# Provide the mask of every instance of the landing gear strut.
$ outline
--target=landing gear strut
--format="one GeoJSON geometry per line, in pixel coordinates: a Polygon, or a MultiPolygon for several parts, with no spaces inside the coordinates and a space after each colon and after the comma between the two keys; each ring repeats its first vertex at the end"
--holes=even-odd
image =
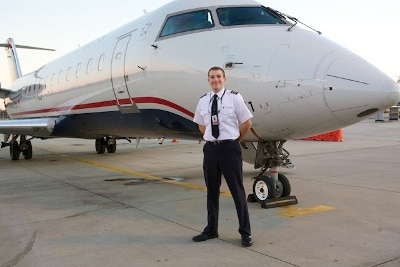
{"type": "Polygon", "coordinates": [[[253,194],[248,195],[248,202],[260,202],[263,208],[268,208],[291,205],[297,204],[297,198],[294,196],[290,196],[291,190],[291,186],[289,181],[285,175],[278,173],[278,167],[294,168],[289,158],[289,153],[282,147],[286,140],[282,141],[275,141],[259,142],[257,148],[255,168],[261,168],[257,177],[254,177],[255,180],[253,184],[253,194]]]}
{"type": "Polygon", "coordinates": [[[106,136],[108,137],[98,138],[95,141],[95,147],[97,154],[104,154],[107,149],[108,154],[109,153],[115,153],[116,151],[116,138],[114,137],[106,136]]]}

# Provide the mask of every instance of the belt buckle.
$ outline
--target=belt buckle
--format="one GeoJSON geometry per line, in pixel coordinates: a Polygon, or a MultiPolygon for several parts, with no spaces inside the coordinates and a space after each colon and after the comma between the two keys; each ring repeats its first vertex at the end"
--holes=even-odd
{"type": "Polygon", "coordinates": [[[211,143],[215,145],[224,144],[235,140],[226,139],[228,140],[219,140],[211,141],[211,143]]]}
{"type": "Polygon", "coordinates": [[[207,141],[205,142],[215,145],[223,144],[236,141],[237,139],[236,140],[232,139],[225,139],[227,140],[221,140],[207,141]]]}

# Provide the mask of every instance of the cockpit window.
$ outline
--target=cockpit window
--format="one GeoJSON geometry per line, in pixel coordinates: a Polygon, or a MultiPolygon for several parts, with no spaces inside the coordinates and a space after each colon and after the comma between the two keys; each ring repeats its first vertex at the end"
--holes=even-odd
{"type": "Polygon", "coordinates": [[[199,10],[190,12],[169,17],[166,22],[159,36],[162,37],[174,34],[190,31],[210,28],[214,27],[214,24],[210,10],[199,10]]]}
{"type": "Polygon", "coordinates": [[[281,19],[271,12],[267,10],[267,8],[261,6],[259,7],[236,7],[218,8],[217,12],[220,23],[224,26],[244,25],[265,24],[285,24],[286,22],[281,19]]]}

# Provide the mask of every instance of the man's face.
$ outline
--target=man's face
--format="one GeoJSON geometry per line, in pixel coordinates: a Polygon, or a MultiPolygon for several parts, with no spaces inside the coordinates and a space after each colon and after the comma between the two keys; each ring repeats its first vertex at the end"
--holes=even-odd
{"type": "Polygon", "coordinates": [[[209,73],[208,77],[208,81],[214,93],[216,93],[220,91],[224,86],[226,79],[224,76],[222,71],[220,70],[211,70],[209,73]]]}

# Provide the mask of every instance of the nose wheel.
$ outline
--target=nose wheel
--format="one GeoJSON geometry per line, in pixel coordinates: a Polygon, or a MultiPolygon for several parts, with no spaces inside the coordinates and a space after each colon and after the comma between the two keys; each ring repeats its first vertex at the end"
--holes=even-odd
{"type": "Polygon", "coordinates": [[[264,175],[260,176],[256,178],[253,184],[253,193],[256,201],[261,202],[265,201],[268,199],[278,198],[282,197],[286,197],[290,195],[291,191],[291,187],[289,181],[284,174],[278,174],[278,180],[276,183],[272,177],[264,175]]]}
{"type": "Polygon", "coordinates": [[[261,203],[263,208],[268,208],[284,206],[298,204],[296,196],[290,196],[291,191],[291,187],[289,181],[286,176],[282,174],[278,174],[278,179],[275,183],[275,179],[271,176],[261,175],[256,178],[253,184],[253,194],[248,195],[248,202],[257,202],[261,203]]]}

